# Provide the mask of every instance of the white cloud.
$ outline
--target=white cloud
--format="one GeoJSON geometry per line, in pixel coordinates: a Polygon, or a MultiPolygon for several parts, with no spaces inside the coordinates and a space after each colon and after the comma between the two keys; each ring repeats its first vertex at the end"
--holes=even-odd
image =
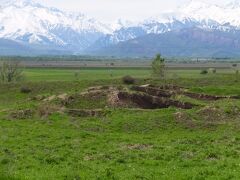
{"type": "MultiPolygon", "coordinates": [[[[89,15],[90,16],[95,17],[103,21],[112,21],[121,18],[125,19],[136,20],[143,19],[150,16],[156,15],[164,11],[176,8],[181,4],[186,3],[191,0],[34,0],[49,6],[60,8],[65,10],[76,11],[80,11],[89,15]]],[[[202,0],[204,1],[221,4],[226,2],[229,0],[202,0]]],[[[1,3],[5,0],[0,0],[1,3]]]]}

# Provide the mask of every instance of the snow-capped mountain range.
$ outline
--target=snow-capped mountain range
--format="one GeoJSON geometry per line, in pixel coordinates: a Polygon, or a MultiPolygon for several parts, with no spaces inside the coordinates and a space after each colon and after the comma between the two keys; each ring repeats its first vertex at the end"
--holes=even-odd
{"type": "MultiPolygon", "coordinates": [[[[240,31],[240,0],[236,0],[224,6],[220,6],[197,0],[193,0],[182,6],[170,12],[162,13],[154,17],[147,18],[140,22],[133,22],[125,20],[118,20],[114,23],[110,24],[106,24],[81,13],[77,13],[65,12],[58,9],[44,6],[32,0],[14,0],[6,3],[0,6],[0,40],[2,39],[17,43],[17,44],[34,50],[40,54],[46,52],[41,50],[52,50],[55,52],[64,52],[72,54],[82,54],[94,52],[111,46],[150,34],[163,34],[169,32],[190,28],[198,28],[207,31],[219,31],[233,33],[240,31]]],[[[0,45],[6,49],[5,44],[0,41],[0,45]]]]}
{"type": "Polygon", "coordinates": [[[8,39],[23,43],[28,43],[34,45],[44,45],[60,47],[67,47],[71,50],[72,49],[79,51],[87,47],[94,42],[100,37],[108,33],[112,33],[112,29],[108,26],[92,18],[90,18],[82,14],[64,12],[54,8],[45,7],[31,0],[17,0],[15,1],[11,1],[1,6],[0,11],[0,38],[8,39]]]}

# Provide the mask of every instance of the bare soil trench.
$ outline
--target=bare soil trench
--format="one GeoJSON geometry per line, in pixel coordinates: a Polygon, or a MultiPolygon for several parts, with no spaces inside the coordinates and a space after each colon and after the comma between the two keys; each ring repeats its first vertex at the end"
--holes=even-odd
{"type": "MultiPolygon", "coordinates": [[[[176,95],[183,95],[194,99],[208,101],[215,101],[221,99],[227,98],[236,99],[240,98],[237,96],[217,96],[190,92],[185,88],[172,85],[159,86],[147,85],[143,85],[141,86],[122,87],[106,86],[102,86],[92,87],[88,88],[85,92],[69,95],[70,94],[54,95],[49,97],[37,96],[32,98],[32,100],[41,102],[38,111],[41,116],[47,116],[54,112],[60,112],[67,113],[73,116],[80,116],[85,117],[90,116],[94,117],[103,116],[106,114],[106,108],[128,108],[151,109],[159,109],[173,107],[180,109],[191,109],[199,106],[193,103],[175,100],[176,95]]],[[[11,115],[14,117],[20,116],[22,118],[27,117],[35,113],[31,111],[24,111],[22,112],[16,112],[11,115]]]]}
{"type": "MultiPolygon", "coordinates": [[[[86,90],[88,91],[82,93],[82,96],[88,97],[90,101],[91,100],[95,100],[100,97],[106,98],[106,103],[108,107],[126,107],[131,108],[154,109],[159,109],[163,108],[174,107],[182,109],[191,109],[197,106],[196,104],[174,100],[174,97],[178,95],[183,95],[194,99],[208,101],[213,101],[226,98],[239,99],[239,96],[217,96],[204,94],[200,94],[187,91],[185,88],[172,85],[161,86],[145,85],[141,86],[133,86],[129,88],[125,88],[108,86],[100,87],[102,86],[96,87],[92,87],[86,90]]],[[[72,103],[70,102],[65,102],[65,104],[72,103]]],[[[74,102],[74,98],[70,98],[73,100],[74,102]]]]}
{"type": "Polygon", "coordinates": [[[132,89],[139,92],[143,92],[150,95],[154,96],[161,97],[171,98],[172,96],[179,95],[183,95],[194,99],[201,100],[205,100],[214,101],[222,99],[230,98],[231,99],[240,99],[240,96],[219,96],[204,94],[190,92],[185,89],[186,88],[181,87],[168,85],[166,86],[162,86],[156,87],[158,86],[147,85],[149,86],[133,86],[132,89]]]}

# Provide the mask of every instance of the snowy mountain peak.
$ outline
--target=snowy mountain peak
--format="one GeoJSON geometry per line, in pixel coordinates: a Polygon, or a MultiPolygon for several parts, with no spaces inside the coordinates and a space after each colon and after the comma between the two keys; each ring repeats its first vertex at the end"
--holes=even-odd
{"type": "Polygon", "coordinates": [[[39,7],[43,7],[42,5],[38,3],[34,0],[11,0],[9,1],[4,4],[5,8],[7,6],[24,7],[30,6],[39,7]]]}
{"type": "Polygon", "coordinates": [[[234,9],[239,8],[240,8],[240,0],[235,0],[233,1],[228,4],[227,5],[226,7],[234,9]]]}
{"type": "Polygon", "coordinates": [[[180,14],[185,14],[185,16],[194,19],[201,22],[202,21],[210,21],[215,22],[220,24],[224,24],[228,23],[233,26],[240,28],[240,21],[238,17],[240,16],[240,0],[236,0],[230,3],[229,5],[221,6],[214,4],[209,3],[205,1],[199,0],[198,1],[192,0],[191,2],[178,9],[180,14]]]}
{"type": "Polygon", "coordinates": [[[115,31],[116,31],[122,28],[126,28],[136,25],[137,22],[133,22],[128,20],[120,19],[117,20],[111,24],[112,29],[115,31]]]}
{"type": "Polygon", "coordinates": [[[190,2],[186,4],[179,8],[183,12],[189,13],[193,13],[197,11],[206,10],[220,8],[218,5],[210,3],[208,3],[202,0],[191,0],[190,2]]]}
{"type": "Polygon", "coordinates": [[[203,8],[207,8],[213,4],[206,3],[205,1],[197,0],[198,1],[194,0],[192,0],[190,1],[183,6],[183,8],[185,8],[191,10],[195,10],[203,8]]]}
{"type": "Polygon", "coordinates": [[[164,12],[157,16],[134,22],[120,19],[110,24],[105,24],[93,18],[91,18],[81,13],[75,13],[62,11],[58,9],[45,6],[38,3],[34,0],[11,0],[1,6],[0,13],[0,39],[2,38],[15,41],[22,44],[26,44],[30,46],[35,46],[43,48],[63,49],[78,53],[83,51],[90,47],[98,47],[93,45],[96,43],[101,46],[106,46],[110,44],[115,44],[136,38],[148,34],[161,34],[173,31],[178,31],[185,29],[198,28],[208,30],[231,31],[240,30],[240,0],[233,0],[230,4],[223,6],[212,4],[204,0],[191,0],[186,4],[172,11],[164,12]]]}
{"type": "Polygon", "coordinates": [[[4,38],[20,42],[26,44],[36,45],[51,46],[59,47],[66,46],[80,50],[85,48],[102,36],[109,33],[112,33],[112,29],[106,25],[92,18],[90,18],[80,13],[74,13],[66,12],[59,10],[55,8],[46,7],[32,0],[14,0],[4,4],[1,8],[0,13],[0,38],[4,38]]]}

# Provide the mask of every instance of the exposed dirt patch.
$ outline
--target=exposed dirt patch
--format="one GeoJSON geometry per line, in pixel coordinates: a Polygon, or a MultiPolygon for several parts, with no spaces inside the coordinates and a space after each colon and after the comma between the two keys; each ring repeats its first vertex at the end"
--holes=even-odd
{"type": "Polygon", "coordinates": [[[163,108],[167,108],[171,106],[184,109],[191,109],[196,106],[195,105],[187,102],[183,102],[172,100],[171,99],[162,97],[162,98],[154,96],[149,95],[144,93],[135,93],[123,92],[119,92],[118,97],[121,100],[130,100],[134,103],[138,105],[140,107],[144,109],[154,109],[163,108]]]}
{"type": "MultiPolygon", "coordinates": [[[[90,87],[84,92],[71,95],[67,94],[53,95],[48,97],[42,96],[37,96],[32,99],[43,101],[43,105],[40,106],[38,110],[40,116],[42,117],[51,115],[54,112],[66,112],[72,116],[91,117],[96,117],[106,115],[104,109],[108,107],[113,108],[130,108],[153,109],[159,109],[164,108],[175,107],[181,109],[191,109],[198,106],[192,103],[183,101],[175,100],[177,95],[182,95],[201,100],[217,100],[225,98],[238,98],[233,96],[229,97],[225,96],[217,96],[201,94],[189,92],[185,88],[173,85],[156,86],[148,84],[140,86],[132,86],[131,88],[127,88],[111,86],[104,86],[90,87]]],[[[199,116],[203,117],[203,120],[207,122],[215,119],[224,118],[223,114],[215,109],[204,108],[206,109],[201,109],[198,113],[199,116]]],[[[195,126],[194,122],[192,121],[190,117],[185,114],[179,113],[175,115],[177,122],[183,122],[186,126],[191,127],[195,126]]]]}
{"type": "Polygon", "coordinates": [[[240,99],[240,96],[219,96],[204,94],[190,92],[185,88],[173,85],[169,85],[157,86],[151,85],[147,84],[149,85],[137,86],[132,87],[132,90],[136,91],[141,92],[147,93],[149,95],[161,97],[165,97],[169,98],[175,95],[184,95],[191,98],[199,100],[204,100],[215,101],[217,100],[230,98],[231,99],[240,99]]]}
{"type": "Polygon", "coordinates": [[[33,97],[32,96],[31,100],[42,101],[47,98],[46,96],[42,95],[38,95],[33,97]]]}
{"type": "MultiPolygon", "coordinates": [[[[134,108],[140,107],[135,103],[129,98],[130,99],[125,98],[125,99],[122,98],[118,95],[122,92],[118,91],[120,90],[116,88],[114,89],[113,89],[108,93],[107,100],[108,106],[111,107],[115,108],[119,107],[126,108],[131,108],[136,107],[134,108]]],[[[125,90],[124,92],[126,92],[125,90]]]]}
{"type": "Polygon", "coordinates": [[[171,84],[167,84],[165,85],[158,86],[154,85],[149,85],[149,87],[157,88],[160,89],[164,90],[179,91],[185,89],[186,89],[186,88],[171,84]]]}
{"type": "Polygon", "coordinates": [[[225,114],[226,113],[228,117],[238,117],[239,119],[240,113],[240,107],[233,105],[229,107],[225,110],[225,114]]]}
{"type": "Polygon", "coordinates": [[[65,111],[72,116],[79,117],[97,117],[104,116],[106,115],[106,111],[105,111],[101,109],[88,110],[84,109],[69,109],[65,111]]]}
{"type": "Polygon", "coordinates": [[[145,150],[149,150],[153,148],[153,145],[145,144],[128,144],[123,146],[124,149],[133,150],[143,150],[141,151],[145,150]]]}
{"type": "Polygon", "coordinates": [[[69,98],[68,94],[64,93],[65,94],[58,95],[57,98],[63,101],[65,101],[69,99],[69,98]]]}
{"type": "Polygon", "coordinates": [[[174,115],[176,122],[188,128],[195,128],[196,126],[196,124],[193,120],[190,115],[184,112],[178,112],[174,114],[174,115]]]}
{"type": "Polygon", "coordinates": [[[48,97],[43,100],[43,102],[50,102],[56,100],[57,96],[55,95],[51,95],[53,96],[48,97]]]}
{"type": "Polygon", "coordinates": [[[132,90],[140,92],[143,92],[149,95],[161,97],[165,97],[169,98],[176,93],[173,92],[164,90],[163,90],[159,88],[152,87],[138,86],[134,86],[133,85],[132,90]]]}
{"type": "Polygon", "coordinates": [[[84,156],[83,160],[86,161],[91,161],[97,159],[92,155],[87,155],[85,156],[84,156]]]}
{"type": "Polygon", "coordinates": [[[215,107],[208,106],[206,107],[205,107],[199,110],[197,113],[201,118],[204,121],[208,123],[219,122],[227,120],[227,117],[224,111],[220,109],[215,107]]]}
{"type": "Polygon", "coordinates": [[[218,96],[203,94],[194,93],[190,92],[181,92],[182,94],[191,98],[192,98],[200,100],[204,100],[215,101],[217,100],[230,98],[231,99],[239,99],[239,97],[237,96],[218,96]]]}
{"type": "Polygon", "coordinates": [[[57,106],[55,105],[49,104],[43,103],[45,104],[41,104],[38,108],[37,111],[39,116],[45,118],[46,118],[54,113],[59,112],[57,113],[62,113],[64,112],[64,108],[62,107],[57,106]]]}
{"type": "Polygon", "coordinates": [[[15,119],[29,119],[33,117],[34,113],[35,112],[29,109],[25,109],[27,110],[21,110],[15,111],[10,113],[10,118],[15,119]]]}

